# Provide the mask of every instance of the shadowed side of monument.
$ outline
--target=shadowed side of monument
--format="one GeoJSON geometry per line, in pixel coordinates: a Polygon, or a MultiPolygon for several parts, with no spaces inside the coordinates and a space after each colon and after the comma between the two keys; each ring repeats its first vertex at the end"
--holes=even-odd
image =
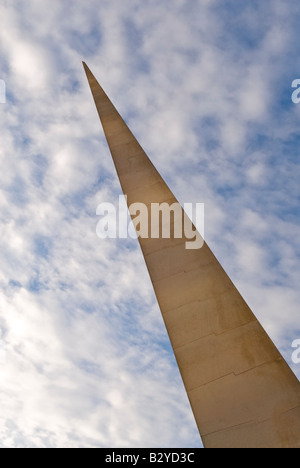
{"type": "MultiPolygon", "coordinates": [[[[184,234],[180,239],[172,235],[168,238],[139,238],[140,245],[194,415],[205,447],[210,448],[279,448],[300,447],[300,389],[299,382],[226,273],[205,242],[201,249],[186,250],[186,238],[184,234]]],[[[143,203],[149,207],[152,203],[166,203],[170,205],[177,202],[174,196],[85,63],[84,67],[99,116],[124,194],[128,197],[128,206],[134,203],[143,203]]]]}

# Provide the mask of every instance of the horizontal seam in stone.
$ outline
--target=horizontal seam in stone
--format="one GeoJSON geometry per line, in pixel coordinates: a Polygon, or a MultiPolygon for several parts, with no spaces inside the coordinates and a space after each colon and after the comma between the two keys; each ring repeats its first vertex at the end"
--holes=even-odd
{"type": "MultiPolygon", "coordinates": [[[[227,427],[218,431],[211,432],[206,434],[202,434],[202,437],[208,437],[215,434],[218,434],[231,431],[231,430],[242,426],[246,426],[254,424],[257,425],[263,424],[273,419],[273,417],[272,416],[265,419],[257,419],[236,425],[230,426],[227,427]]],[[[292,408],[285,411],[279,413],[279,416],[283,415],[300,407],[300,405],[297,406],[292,408]]]]}
{"type": "MultiPolygon", "coordinates": [[[[215,265],[218,266],[216,262],[214,260],[210,261],[210,262],[199,266],[199,265],[189,270],[187,269],[185,269],[179,272],[172,275],[167,276],[159,280],[154,281],[153,283],[156,284],[167,279],[184,274],[193,272],[209,266],[211,265],[215,265]]],[[[189,240],[184,240],[187,241],[189,240]]]]}
{"type": "Polygon", "coordinates": [[[189,392],[193,392],[198,389],[208,385],[219,380],[221,380],[230,375],[237,377],[242,376],[240,375],[246,374],[254,370],[272,363],[283,361],[283,357],[279,357],[271,360],[268,360],[256,366],[254,366],[246,370],[239,373],[234,372],[230,372],[222,376],[205,383],[193,388],[189,389],[187,388],[188,393],[189,392]]]}
{"type": "MultiPolygon", "coordinates": [[[[163,315],[164,315],[171,312],[174,312],[184,307],[189,306],[193,304],[205,302],[215,297],[215,296],[214,292],[211,293],[213,294],[204,299],[197,299],[192,301],[188,303],[184,303],[180,305],[177,307],[166,310],[163,313],[162,311],[163,315]]],[[[228,288],[221,293],[223,294],[233,289],[228,287],[228,288]]],[[[219,295],[221,294],[220,292],[219,295]]],[[[160,307],[161,309],[161,306],[160,307]]]]}
{"type": "Polygon", "coordinates": [[[259,323],[257,319],[256,319],[254,315],[253,318],[250,320],[234,327],[226,329],[220,333],[211,333],[209,334],[186,343],[186,344],[176,347],[174,347],[174,350],[178,350],[184,348],[184,347],[196,342],[199,341],[203,340],[211,336],[213,336],[218,337],[237,329],[240,328],[244,327],[250,324],[251,323],[255,322],[259,323]]]}

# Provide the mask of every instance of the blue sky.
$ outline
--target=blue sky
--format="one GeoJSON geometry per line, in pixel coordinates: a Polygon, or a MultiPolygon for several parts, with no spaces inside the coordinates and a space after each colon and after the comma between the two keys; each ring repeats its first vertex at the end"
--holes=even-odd
{"type": "Polygon", "coordinates": [[[300,19],[296,2],[290,0],[254,1],[180,0],[166,1],[92,0],[88,2],[56,0],[1,1],[0,10],[0,79],[6,80],[7,104],[0,104],[0,125],[1,131],[0,226],[2,245],[0,252],[0,447],[197,447],[201,444],[139,248],[133,240],[98,240],[96,208],[100,202],[117,202],[121,191],[80,61],[85,60],[181,203],[206,203],[206,240],[299,378],[300,368],[291,363],[292,341],[300,338],[299,311],[300,298],[299,181],[299,140],[300,106],[291,103],[292,81],[300,77],[298,48],[300,19]]]}

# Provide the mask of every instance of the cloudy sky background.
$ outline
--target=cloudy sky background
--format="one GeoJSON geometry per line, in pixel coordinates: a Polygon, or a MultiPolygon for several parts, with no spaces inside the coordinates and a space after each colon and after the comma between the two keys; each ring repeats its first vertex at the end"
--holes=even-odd
{"type": "Polygon", "coordinates": [[[1,133],[0,222],[1,243],[0,260],[0,447],[197,447],[201,444],[137,242],[130,240],[101,240],[96,237],[96,206],[102,202],[116,202],[121,191],[80,61],[85,60],[181,203],[204,202],[206,207],[206,240],[299,378],[300,367],[291,364],[292,341],[300,337],[299,312],[300,297],[299,178],[300,107],[291,102],[292,80],[300,78],[299,47],[299,17],[297,3],[291,0],[240,1],[194,0],[88,0],[0,1],[0,76],[7,84],[7,103],[0,105],[0,129],[1,133]]]}

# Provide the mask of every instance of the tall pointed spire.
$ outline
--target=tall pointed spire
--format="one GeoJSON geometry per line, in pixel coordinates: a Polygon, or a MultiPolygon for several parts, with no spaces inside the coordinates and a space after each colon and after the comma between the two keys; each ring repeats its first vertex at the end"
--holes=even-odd
{"type": "MultiPolygon", "coordinates": [[[[279,448],[300,447],[300,388],[298,380],[280,354],[205,242],[201,249],[190,250],[186,248],[185,238],[178,239],[173,236],[168,239],[160,238],[138,238],[188,396],[204,445],[209,448],[279,448]]],[[[137,203],[164,203],[173,204],[176,199],[139,144],[85,63],[86,74],[124,194],[128,196],[128,204],[137,203]]]]}

